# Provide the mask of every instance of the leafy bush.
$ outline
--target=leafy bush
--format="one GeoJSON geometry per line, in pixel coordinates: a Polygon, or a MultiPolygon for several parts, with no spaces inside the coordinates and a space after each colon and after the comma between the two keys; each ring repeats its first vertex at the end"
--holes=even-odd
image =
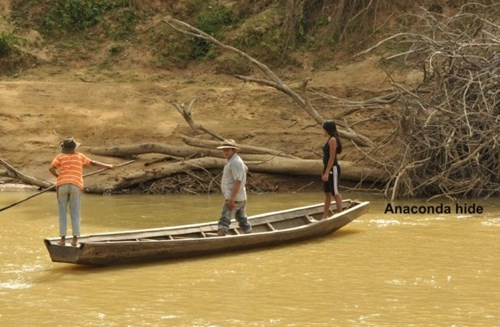
{"type": "Polygon", "coordinates": [[[129,6],[128,1],[94,0],[56,0],[56,2],[51,5],[49,10],[43,18],[41,24],[44,30],[49,33],[60,32],[79,32],[84,31],[102,21],[104,14],[113,9],[121,7],[129,6]]]}
{"type": "MultiPolygon", "coordinates": [[[[201,12],[196,16],[196,27],[206,33],[216,37],[221,30],[225,27],[238,22],[238,19],[234,15],[231,10],[224,6],[219,4],[201,12]]],[[[203,39],[195,38],[193,41],[193,50],[191,56],[194,59],[199,59],[205,57],[210,51],[210,43],[203,39]]]]}
{"type": "Polygon", "coordinates": [[[124,9],[119,11],[117,16],[116,23],[120,26],[117,26],[115,30],[112,34],[114,39],[122,39],[131,34],[134,30],[138,20],[137,12],[133,9],[129,8],[124,9]]]}
{"type": "Polygon", "coordinates": [[[2,31],[1,33],[0,31],[0,58],[5,57],[12,53],[14,45],[17,43],[17,38],[13,34],[6,32],[2,31]]]}
{"type": "Polygon", "coordinates": [[[216,36],[219,31],[225,26],[230,25],[238,21],[231,10],[224,6],[219,4],[213,7],[203,11],[199,13],[196,17],[196,27],[206,33],[211,35],[216,36]]]}

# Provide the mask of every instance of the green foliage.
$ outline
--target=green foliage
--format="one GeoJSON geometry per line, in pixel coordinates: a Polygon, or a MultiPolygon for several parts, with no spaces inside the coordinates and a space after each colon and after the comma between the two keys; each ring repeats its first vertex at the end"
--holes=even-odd
{"type": "Polygon", "coordinates": [[[133,35],[136,26],[140,18],[138,12],[133,8],[119,8],[121,9],[115,10],[107,15],[106,20],[102,23],[102,27],[104,30],[107,36],[111,36],[114,40],[123,40],[129,36],[133,35]]]}
{"type": "Polygon", "coordinates": [[[105,14],[109,11],[116,8],[127,6],[129,6],[128,2],[124,1],[98,0],[56,0],[42,18],[41,23],[43,30],[47,33],[67,32],[71,33],[84,31],[102,21],[105,14]]]}
{"type": "Polygon", "coordinates": [[[2,31],[1,33],[0,31],[0,59],[1,57],[5,57],[7,56],[13,52],[14,46],[17,42],[17,39],[15,35],[11,33],[2,31]]]}
{"type": "MultiPolygon", "coordinates": [[[[206,33],[216,37],[224,27],[229,26],[238,22],[238,19],[234,15],[230,9],[220,4],[202,11],[195,17],[196,27],[206,33]]],[[[203,39],[195,38],[193,41],[193,50],[190,56],[194,59],[199,59],[204,57],[211,52],[210,49],[211,47],[210,43],[203,39]]]]}
{"type": "Polygon", "coordinates": [[[231,45],[253,56],[257,57],[261,60],[267,63],[274,63],[278,64],[278,62],[284,63],[288,60],[285,47],[283,45],[283,41],[286,36],[280,24],[280,20],[276,18],[278,11],[270,12],[247,22],[245,27],[239,29],[232,41],[231,45]]]}
{"type": "Polygon", "coordinates": [[[117,13],[116,23],[120,26],[116,26],[112,35],[114,39],[123,39],[127,36],[133,33],[138,20],[138,16],[136,10],[132,8],[126,8],[117,13]]]}
{"type": "Polygon", "coordinates": [[[171,68],[175,67],[181,69],[186,68],[187,64],[191,58],[190,54],[191,48],[187,42],[175,42],[177,43],[172,43],[160,52],[155,63],[159,66],[165,68],[171,68]]]}
{"type": "Polygon", "coordinates": [[[114,45],[110,47],[109,51],[110,55],[114,56],[118,55],[124,51],[124,47],[120,45],[114,45]]]}
{"type": "Polygon", "coordinates": [[[298,14],[296,28],[294,38],[299,42],[304,42],[306,38],[306,30],[307,18],[305,14],[305,1],[301,1],[298,5],[298,14]]]}
{"type": "Polygon", "coordinates": [[[215,6],[201,12],[195,17],[196,23],[196,27],[204,32],[213,36],[216,36],[219,31],[224,27],[232,24],[237,22],[236,18],[229,8],[219,4],[215,6]]]}
{"type": "Polygon", "coordinates": [[[209,52],[211,47],[211,43],[203,39],[199,38],[194,38],[193,42],[192,43],[192,51],[190,57],[193,59],[200,59],[206,56],[209,52]]]}

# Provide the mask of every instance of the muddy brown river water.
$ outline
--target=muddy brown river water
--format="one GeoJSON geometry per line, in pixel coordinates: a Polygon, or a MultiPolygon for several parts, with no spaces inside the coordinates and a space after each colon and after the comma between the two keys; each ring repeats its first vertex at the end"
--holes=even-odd
{"type": "MultiPolygon", "coordinates": [[[[475,205],[474,212],[467,211],[457,212],[454,204],[413,200],[391,204],[392,210],[383,198],[364,194],[344,194],[344,198],[354,198],[371,201],[370,211],[336,233],[322,238],[275,248],[246,251],[192,259],[112,267],[83,267],[51,262],[43,243],[43,238],[57,235],[57,214],[54,193],[43,194],[0,213],[0,326],[352,326],[498,326],[500,321],[500,199],[466,200],[468,207],[475,205]],[[437,212],[438,208],[450,206],[449,211],[437,212]]],[[[82,233],[89,233],[178,225],[218,219],[221,203],[220,195],[144,196],[101,196],[84,194],[82,206],[82,233]]],[[[294,194],[251,194],[249,198],[249,215],[320,202],[322,193],[298,193],[294,194]]],[[[31,192],[2,192],[0,196],[0,208],[24,198],[31,192]]]]}

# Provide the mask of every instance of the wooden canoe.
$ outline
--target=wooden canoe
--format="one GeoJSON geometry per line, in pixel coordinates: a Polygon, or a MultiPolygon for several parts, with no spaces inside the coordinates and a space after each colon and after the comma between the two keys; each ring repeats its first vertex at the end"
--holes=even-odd
{"type": "MultiPolygon", "coordinates": [[[[321,219],[323,208],[323,203],[255,215],[248,218],[252,226],[252,233],[244,234],[240,231],[237,222],[233,221],[227,236],[217,236],[217,221],[195,224],[149,229],[86,235],[81,235],[78,246],[72,246],[68,244],[64,246],[58,245],[59,238],[47,238],[43,240],[53,262],[59,262],[86,265],[106,265],[125,264],[200,256],[261,247],[273,246],[323,236],[334,232],[357,218],[368,210],[369,202],[364,202],[349,200],[343,200],[343,212],[336,214],[332,214],[328,219],[321,219]]],[[[336,209],[336,205],[332,203],[331,208],[333,213],[336,209]]]]}

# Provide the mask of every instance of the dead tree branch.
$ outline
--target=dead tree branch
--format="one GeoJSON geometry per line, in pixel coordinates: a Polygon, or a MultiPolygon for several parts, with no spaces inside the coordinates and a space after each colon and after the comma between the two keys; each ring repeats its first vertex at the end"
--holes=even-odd
{"type": "Polygon", "coordinates": [[[216,133],[197,123],[194,120],[191,113],[191,109],[196,99],[192,99],[187,108],[184,107],[184,105],[176,103],[173,104],[174,106],[194,131],[195,133],[200,134],[201,132],[202,131],[207,133],[215,138],[220,140],[223,141],[224,137],[216,133]]]}
{"type": "Polygon", "coordinates": [[[90,153],[96,155],[116,157],[127,158],[134,157],[138,155],[150,153],[159,153],[181,158],[187,158],[207,156],[213,156],[220,151],[214,149],[202,149],[190,146],[182,146],[165,144],[155,143],[147,143],[143,144],[138,144],[126,145],[111,147],[81,147],[90,153]]]}
{"type": "Polygon", "coordinates": [[[40,180],[35,178],[24,174],[20,172],[8,163],[2,159],[0,157],[0,164],[2,164],[6,169],[5,174],[2,174],[2,176],[15,178],[21,181],[26,184],[33,185],[34,185],[41,188],[48,188],[54,185],[53,184],[42,180],[40,180]]]}
{"type": "MultiPolygon", "coordinates": [[[[164,22],[177,31],[195,37],[210,41],[225,49],[236,53],[258,67],[269,79],[269,80],[245,76],[235,76],[238,78],[246,81],[258,83],[264,85],[270,86],[288,95],[299,105],[306,110],[309,115],[319,124],[323,124],[324,120],[314,108],[310,102],[303,98],[293,90],[286,85],[270,68],[244,52],[238,49],[223,43],[210,35],[182,21],[170,17],[163,20],[164,22]]],[[[352,140],[362,146],[370,146],[374,143],[367,137],[357,133],[347,133],[341,129],[339,129],[340,136],[352,140]]]]}
{"type": "MultiPolygon", "coordinates": [[[[265,154],[270,154],[275,156],[279,156],[293,158],[298,158],[294,156],[283,152],[282,152],[267,148],[253,146],[241,144],[237,144],[239,148],[242,153],[265,154]]],[[[214,149],[221,143],[219,142],[199,139],[186,136],[182,136],[183,140],[186,144],[196,147],[214,149]]]]}
{"type": "Polygon", "coordinates": [[[500,124],[500,67],[499,44],[500,27],[495,23],[500,13],[500,4],[486,5],[471,3],[463,6],[460,12],[450,18],[426,11],[415,17],[413,24],[420,25],[419,32],[402,32],[384,40],[362,53],[367,53],[387,42],[398,42],[411,45],[409,49],[397,54],[391,54],[388,58],[404,58],[404,65],[410,67],[419,67],[423,72],[424,79],[421,86],[412,92],[399,85],[401,107],[398,132],[402,148],[407,149],[384,164],[392,173],[385,192],[393,198],[415,196],[477,197],[481,196],[488,197],[500,194],[500,137],[498,132],[500,124]]]}

